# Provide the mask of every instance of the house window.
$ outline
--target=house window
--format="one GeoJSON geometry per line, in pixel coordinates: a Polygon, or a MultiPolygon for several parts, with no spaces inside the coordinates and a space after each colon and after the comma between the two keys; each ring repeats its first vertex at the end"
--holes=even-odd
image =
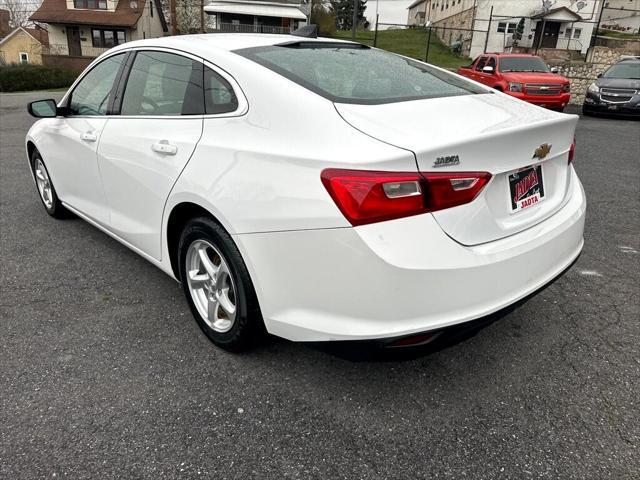
{"type": "Polygon", "coordinates": [[[96,29],[92,29],[92,44],[94,47],[105,48],[109,48],[126,42],[125,37],[125,32],[122,30],[112,30],[96,29]]]}
{"type": "Polygon", "coordinates": [[[580,38],[582,28],[575,28],[573,32],[573,38],[580,38]]]}
{"type": "Polygon", "coordinates": [[[517,23],[498,22],[497,32],[502,33],[513,33],[515,32],[517,27],[517,23]]]}
{"type": "Polygon", "coordinates": [[[154,14],[153,4],[153,0],[151,0],[149,3],[150,13],[150,17],[153,18],[154,14]]]}
{"type": "Polygon", "coordinates": [[[566,28],[565,33],[565,38],[570,39],[571,37],[572,32],[572,28],[566,28]]]}
{"type": "Polygon", "coordinates": [[[28,53],[24,52],[20,52],[19,55],[21,64],[27,64],[29,60],[28,57],[28,53]]]}
{"type": "Polygon", "coordinates": [[[107,10],[107,0],[74,0],[74,8],[79,9],[96,9],[107,10]]]}

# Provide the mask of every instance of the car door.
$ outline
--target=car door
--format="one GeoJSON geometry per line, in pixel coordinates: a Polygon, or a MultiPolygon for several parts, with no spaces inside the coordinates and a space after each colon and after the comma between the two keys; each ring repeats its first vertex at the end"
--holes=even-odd
{"type": "Polygon", "coordinates": [[[102,133],[98,154],[101,173],[110,214],[110,229],[128,243],[156,259],[160,259],[161,243],[161,226],[164,204],[172,187],[191,156],[201,136],[204,116],[203,64],[194,57],[159,49],[155,50],[137,50],[117,90],[116,114],[110,118],[102,133]]]}
{"type": "Polygon", "coordinates": [[[496,77],[495,70],[496,72],[496,58],[492,56],[487,57],[483,67],[480,71],[477,72],[478,76],[478,81],[488,86],[493,87],[496,77]],[[493,70],[493,73],[484,72],[483,68],[492,66],[493,70]]]}
{"type": "Polygon", "coordinates": [[[65,100],[64,105],[67,109],[67,114],[63,117],[58,117],[49,123],[44,137],[38,146],[44,157],[60,198],[63,202],[99,223],[105,225],[109,222],[104,192],[98,167],[97,148],[101,134],[108,118],[107,114],[114,90],[114,85],[124,65],[125,53],[120,53],[106,58],[89,70],[75,86],[65,100]]]}
{"type": "Polygon", "coordinates": [[[481,81],[480,72],[482,72],[482,69],[485,65],[487,60],[487,56],[483,56],[479,57],[472,70],[471,71],[470,76],[473,80],[477,81],[481,81]]]}

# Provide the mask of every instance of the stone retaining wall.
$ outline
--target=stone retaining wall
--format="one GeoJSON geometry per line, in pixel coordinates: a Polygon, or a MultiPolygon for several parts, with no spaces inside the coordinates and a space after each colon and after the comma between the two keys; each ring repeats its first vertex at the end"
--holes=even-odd
{"type": "Polygon", "coordinates": [[[588,61],[567,61],[563,62],[559,61],[549,61],[550,66],[558,68],[558,73],[568,78],[571,82],[571,88],[572,94],[570,104],[579,105],[583,103],[586,91],[589,85],[594,82],[598,75],[603,72],[611,65],[617,62],[625,55],[631,54],[625,50],[612,49],[607,47],[598,46],[591,49],[587,57],[588,61]]]}

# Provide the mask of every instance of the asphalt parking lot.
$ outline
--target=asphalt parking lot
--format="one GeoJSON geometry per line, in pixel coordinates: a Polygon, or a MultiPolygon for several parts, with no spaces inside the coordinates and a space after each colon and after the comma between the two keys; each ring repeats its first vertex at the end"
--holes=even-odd
{"type": "Polygon", "coordinates": [[[55,221],[44,212],[28,173],[23,146],[24,136],[32,121],[24,107],[30,99],[52,97],[47,93],[0,96],[0,277],[0,478],[183,478],[462,479],[640,479],[640,121],[582,118],[578,127],[575,165],[587,192],[588,210],[584,252],[570,271],[537,296],[461,343],[403,358],[347,353],[340,349],[270,339],[254,352],[239,356],[216,349],[196,327],[177,283],[135,254],[81,220],[55,221]]]}

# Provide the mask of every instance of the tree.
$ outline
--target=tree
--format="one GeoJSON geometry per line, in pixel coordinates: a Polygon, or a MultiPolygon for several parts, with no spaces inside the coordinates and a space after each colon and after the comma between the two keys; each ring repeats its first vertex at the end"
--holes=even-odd
{"type": "Polygon", "coordinates": [[[336,18],[330,4],[324,0],[312,0],[311,7],[311,16],[310,23],[317,25],[318,33],[323,36],[332,36],[336,30],[336,18]]]}
{"type": "MultiPolygon", "coordinates": [[[[330,0],[331,7],[335,16],[336,22],[336,28],[339,30],[348,30],[352,29],[353,23],[353,16],[354,0],[330,0]]],[[[357,26],[364,25],[366,21],[364,16],[367,0],[356,0],[358,3],[358,7],[357,26]]]]}
{"type": "Polygon", "coordinates": [[[524,28],[525,20],[523,16],[520,20],[516,27],[516,28],[512,36],[513,40],[512,44],[514,47],[518,45],[519,42],[522,38],[524,30],[524,28]]]}
{"type": "Polygon", "coordinates": [[[21,0],[0,0],[0,8],[9,11],[9,22],[10,26],[16,28],[28,24],[30,15],[39,7],[33,1],[21,0]]]}
{"type": "Polygon", "coordinates": [[[176,0],[176,5],[177,23],[178,29],[181,34],[194,33],[200,32],[201,26],[201,7],[199,1],[189,0],[176,0]]]}

